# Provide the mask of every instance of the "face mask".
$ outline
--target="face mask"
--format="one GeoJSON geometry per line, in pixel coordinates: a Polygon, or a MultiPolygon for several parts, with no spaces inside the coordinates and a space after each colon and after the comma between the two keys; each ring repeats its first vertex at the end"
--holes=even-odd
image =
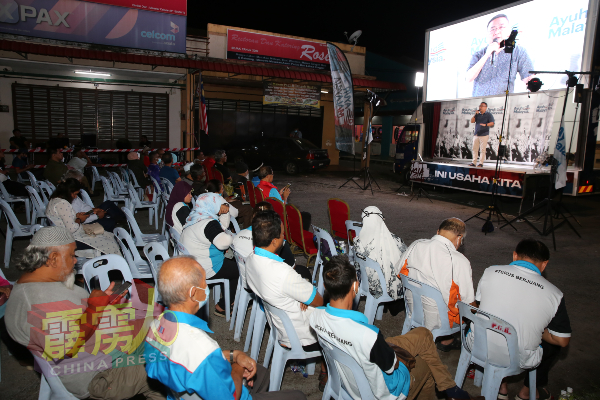
{"type": "Polygon", "coordinates": [[[250,177],[249,173],[245,175],[245,178],[249,180],[250,178],[250,177]]]}
{"type": "Polygon", "coordinates": [[[205,298],[203,301],[199,301],[193,298],[191,292],[193,287],[194,287],[193,285],[190,289],[190,296],[194,301],[198,302],[200,310],[204,305],[205,305],[208,300],[210,293],[210,289],[208,286],[205,288],[195,287],[201,290],[204,290],[205,292],[206,297],[205,298]]]}

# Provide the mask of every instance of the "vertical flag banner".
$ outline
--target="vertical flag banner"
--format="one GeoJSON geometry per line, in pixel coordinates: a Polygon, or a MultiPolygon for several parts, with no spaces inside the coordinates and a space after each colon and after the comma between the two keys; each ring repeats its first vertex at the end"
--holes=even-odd
{"type": "Polygon", "coordinates": [[[561,123],[556,144],[555,148],[554,157],[558,162],[557,173],[555,185],[555,189],[559,189],[566,186],[567,177],[566,172],[567,168],[566,149],[566,143],[564,129],[564,121],[561,120],[561,123]]]}
{"type": "Polygon", "coordinates": [[[207,116],[206,101],[205,97],[202,77],[202,73],[200,71],[198,81],[197,92],[196,94],[199,100],[199,129],[204,131],[208,136],[208,127],[207,116]]]}
{"type": "Polygon", "coordinates": [[[354,117],[353,84],[352,77],[349,64],[345,55],[338,47],[331,43],[327,43],[333,88],[336,147],[338,150],[354,154],[354,143],[353,139],[354,117]]]}

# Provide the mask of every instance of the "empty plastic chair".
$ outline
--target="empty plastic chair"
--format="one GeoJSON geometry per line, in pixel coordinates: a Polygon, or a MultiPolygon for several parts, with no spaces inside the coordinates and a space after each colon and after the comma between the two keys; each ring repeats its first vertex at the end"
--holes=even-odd
{"type": "Polygon", "coordinates": [[[0,195],[5,202],[12,205],[15,203],[20,203],[20,202],[24,203],[25,207],[26,220],[27,224],[31,224],[30,217],[31,217],[30,212],[30,200],[29,196],[14,196],[8,193],[4,185],[0,181],[0,195]]]}
{"type": "Polygon", "coordinates": [[[124,167],[119,167],[119,170],[121,174],[120,176],[122,180],[125,184],[126,185],[130,183],[129,179],[129,175],[126,168],[124,167]]]}
{"type": "Polygon", "coordinates": [[[121,251],[129,266],[133,277],[139,279],[147,279],[154,278],[149,262],[145,260],[141,257],[133,240],[127,231],[122,228],[115,228],[113,233],[120,247],[121,251]]]}
{"type": "Polygon", "coordinates": [[[38,181],[38,186],[40,189],[40,194],[45,206],[47,206],[50,198],[54,190],[50,188],[50,186],[44,181],[38,181]]]}
{"type": "Polygon", "coordinates": [[[136,177],[132,170],[128,169],[127,169],[129,176],[130,180],[128,181],[131,183],[138,194],[139,199],[143,201],[144,195],[144,189],[146,188],[142,188],[139,184],[136,177]]]}
{"type": "Polygon", "coordinates": [[[26,172],[29,177],[29,181],[31,186],[38,192],[40,192],[40,187],[39,189],[38,181],[34,175],[31,171],[26,171],[26,172]]]}
{"type": "Polygon", "coordinates": [[[31,213],[31,222],[35,224],[39,222],[43,226],[47,226],[46,206],[36,190],[31,186],[26,186],[25,188],[29,193],[32,206],[31,213]]]}
{"type": "Polygon", "coordinates": [[[48,180],[46,180],[44,181],[51,190],[53,193],[56,189],[56,188],[54,184],[48,180]]]}
{"type": "Polygon", "coordinates": [[[4,263],[6,268],[8,268],[10,261],[12,249],[12,242],[15,237],[23,237],[32,236],[36,231],[42,227],[40,224],[30,225],[22,225],[18,220],[8,203],[3,200],[0,200],[0,209],[7,219],[7,229],[5,241],[5,248],[4,263]]]}
{"type": "Polygon", "coordinates": [[[168,249],[165,249],[161,244],[157,243],[150,243],[143,247],[143,251],[147,259],[151,269],[155,284],[154,289],[154,302],[162,302],[162,299],[158,291],[158,274],[160,270],[161,265],[170,258],[168,253],[168,249]]]}
{"type": "Polygon", "coordinates": [[[130,268],[127,262],[123,257],[113,254],[109,254],[94,258],[85,263],[82,268],[82,273],[87,288],[91,293],[91,282],[94,277],[98,277],[99,289],[103,291],[109,287],[111,283],[108,273],[112,270],[116,270],[120,271],[125,281],[132,283],[131,289],[134,290],[133,279],[130,268]]]}
{"type": "MultiPolygon", "coordinates": [[[[271,335],[273,339],[270,346],[268,346],[263,365],[267,368],[271,354],[273,355],[272,360],[269,391],[279,391],[286,364],[288,360],[301,360],[312,359],[321,356],[321,352],[317,351],[305,352],[303,349],[294,327],[286,312],[263,301],[262,303],[265,309],[271,330],[271,335]],[[272,321],[273,316],[280,319],[286,332],[290,344],[290,348],[283,347],[279,344],[280,336],[272,321]]],[[[307,365],[307,371],[309,375],[314,375],[315,365],[315,360],[311,360],[307,365]]]]}
{"type": "Polygon", "coordinates": [[[113,190],[112,187],[107,178],[103,177],[100,177],[104,191],[104,201],[110,200],[116,203],[119,202],[124,202],[125,207],[129,207],[129,200],[128,196],[116,195],[113,190]]]}
{"type": "Polygon", "coordinates": [[[129,208],[133,214],[138,210],[144,209],[148,209],[149,215],[149,224],[151,225],[154,216],[154,221],[155,229],[158,229],[158,201],[140,201],[132,185],[128,185],[129,200],[129,208]]]}
{"type": "Polygon", "coordinates": [[[81,189],[80,192],[82,199],[87,205],[93,208],[95,208],[95,207],[89,195],[85,189],[81,189]]]}
{"type": "MultiPolygon", "coordinates": [[[[520,362],[517,331],[511,324],[493,315],[462,302],[458,302],[458,307],[461,319],[466,319],[472,322],[470,329],[474,332],[473,339],[468,344],[464,328],[465,324],[461,326],[461,336],[462,342],[461,353],[455,377],[455,381],[458,386],[462,387],[469,365],[474,364],[484,368],[482,383],[481,378],[481,372],[476,369],[475,386],[482,386],[481,394],[487,400],[496,400],[503,377],[517,375],[525,371],[520,366],[520,362]],[[490,360],[488,356],[489,344],[487,339],[493,335],[503,335],[506,341],[509,364],[501,366],[499,360],[490,360]]],[[[529,370],[529,377],[530,399],[536,399],[536,369],[529,370]]]]}
{"type": "Polygon", "coordinates": [[[347,220],[345,223],[346,227],[348,242],[347,240],[348,255],[351,261],[354,261],[354,239],[359,236],[362,228],[362,222],[347,220]]]}
{"type": "Polygon", "coordinates": [[[160,203],[159,208],[160,206],[160,215],[162,216],[165,210],[168,203],[168,199],[167,197],[167,202],[165,202],[165,194],[162,185],[152,177],[150,177],[154,187],[154,194],[153,201],[156,201],[160,203]]]}
{"type": "Polygon", "coordinates": [[[404,298],[406,314],[402,334],[408,333],[412,328],[419,327],[425,327],[425,321],[422,298],[426,297],[435,301],[438,309],[441,323],[441,327],[431,330],[434,342],[437,337],[452,335],[460,330],[460,324],[456,324],[451,328],[447,311],[448,308],[444,300],[440,291],[433,287],[422,282],[413,279],[400,273],[400,277],[404,288],[404,298]],[[407,291],[411,291],[412,303],[412,312],[410,309],[406,295],[407,291]]]}
{"type": "MultiPolygon", "coordinates": [[[[57,374],[52,370],[52,366],[44,359],[38,356],[32,352],[36,366],[36,371],[42,371],[38,400],[77,400],[77,398],[66,389],[57,374]]],[[[87,397],[87,392],[85,397],[87,397]]]]}
{"type": "Polygon", "coordinates": [[[375,399],[368,380],[361,366],[351,356],[331,342],[323,339],[319,335],[318,340],[320,345],[327,365],[328,379],[322,398],[328,400],[332,397],[336,399],[357,399],[368,400],[375,399]],[[357,396],[352,396],[347,390],[348,386],[358,390],[357,396]],[[347,381],[350,377],[354,382],[347,381]]]}
{"type": "Polygon", "coordinates": [[[329,233],[323,229],[317,227],[313,225],[314,234],[317,240],[317,255],[314,266],[312,280],[313,282],[317,281],[317,290],[322,296],[324,292],[323,278],[322,276],[324,263],[327,261],[322,258],[322,250],[323,242],[327,243],[330,252],[332,257],[337,255],[337,251],[333,239],[329,233]]]}
{"type": "Polygon", "coordinates": [[[384,275],[379,264],[375,261],[369,258],[363,259],[357,256],[354,260],[358,263],[360,271],[360,280],[359,293],[357,297],[364,296],[367,298],[364,311],[364,315],[367,317],[369,325],[373,323],[377,313],[377,320],[382,320],[383,303],[394,301],[388,294],[387,285],[384,275]],[[367,276],[366,268],[370,268],[376,271],[383,292],[379,298],[375,298],[370,292],[369,287],[368,274],[367,276]],[[381,307],[381,311],[377,310],[381,307]]]}
{"type": "Polygon", "coordinates": [[[166,249],[168,245],[168,240],[165,235],[155,234],[146,234],[142,233],[136,220],[132,212],[127,208],[123,206],[122,210],[125,214],[127,220],[129,224],[131,231],[131,235],[137,247],[143,247],[149,243],[156,242],[161,243],[166,249]]]}
{"type": "Polygon", "coordinates": [[[109,177],[110,181],[112,185],[113,191],[116,195],[123,196],[127,196],[129,195],[126,186],[117,173],[108,171],[107,173],[109,177]]]}
{"type": "Polygon", "coordinates": [[[345,221],[349,220],[350,210],[349,204],[340,199],[336,198],[330,198],[327,202],[327,207],[331,233],[332,235],[344,240],[348,240],[347,231],[345,225],[345,221]]]}
{"type": "Polygon", "coordinates": [[[100,182],[101,181],[101,177],[96,166],[91,166],[92,174],[91,191],[94,192],[95,190],[95,186],[96,182],[100,182]]]}

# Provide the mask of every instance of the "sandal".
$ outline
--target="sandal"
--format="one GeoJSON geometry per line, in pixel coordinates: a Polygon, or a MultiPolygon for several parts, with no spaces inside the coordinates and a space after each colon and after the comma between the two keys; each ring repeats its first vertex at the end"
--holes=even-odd
{"type": "Polygon", "coordinates": [[[321,371],[318,377],[319,381],[319,386],[318,386],[320,391],[323,392],[326,386],[328,379],[328,374],[325,372],[321,371]]]}
{"type": "Polygon", "coordinates": [[[508,392],[507,394],[504,394],[498,393],[497,398],[499,400],[508,400],[509,398],[508,392]]]}
{"type": "Polygon", "coordinates": [[[437,349],[444,352],[449,352],[453,350],[460,350],[461,348],[461,342],[458,338],[454,338],[453,342],[447,345],[445,345],[440,342],[439,341],[436,345],[437,349]]]}
{"type": "MultiPolygon", "coordinates": [[[[549,400],[553,397],[547,388],[537,388],[537,389],[539,393],[539,397],[536,398],[536,400],[549,400]]],[[[515,396],[515,400],[530,400],[521,398],[517,395],[515,396]]]]}

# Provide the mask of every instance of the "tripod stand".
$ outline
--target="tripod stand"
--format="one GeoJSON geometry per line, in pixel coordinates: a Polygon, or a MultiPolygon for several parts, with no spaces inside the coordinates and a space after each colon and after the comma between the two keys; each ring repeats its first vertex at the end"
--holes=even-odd
{"type": "Polygon", "coordinates": [[[493,223],[491,222],[492,216],[496,216],[499,225],[501,220],[507,223],[503,226],[510,225],[516,232],[516,228],[503,216],[498,203],[498,184],[500,164],[500,152],[502,144],[507,106],[510,83],[510,78],[512,70],[512,63],[514,52],[513,53],[517,31],[513,30],[510,36],[506,41],[505,52],[511,54],[507,83],[507,87],[505,95],[505,100],[502,123],[500,132],[495,170],[492,189],[492,198],[491,205],[483,209],[465,221],[466,222],[474,218],[477,218],[486,221],[484,224],[482,229],[486,235],[493,231],[493,223]],[[487,214],[485,218],[480,215],[487,214]]]}

